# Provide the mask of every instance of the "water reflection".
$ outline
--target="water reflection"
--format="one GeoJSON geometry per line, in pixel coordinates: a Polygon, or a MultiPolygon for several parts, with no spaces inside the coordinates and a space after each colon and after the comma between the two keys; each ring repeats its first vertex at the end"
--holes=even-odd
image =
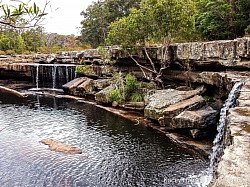
{"type": "MultiPolygon", "coordinates": [[[[0,134],[0,186],[115,186],[189,186],[184,183],[176,183],[174,179],[180,179],[199,174],[206,168],[207,162],[172,143],[165,137],[161,136],[147,128],[133,125],[130,121],[123,119],[92,105],[73,102],[60,99],[35,96],[22,101],[4,97],[0,97],[0,127],[7,127],[0,134]],[[50,138],[62,141],[81,148],[83,153],[82,155],[69,155],[49,151],[46,146],[40,144],[38,141],[44,138],[50,138]]],[[[196,186],[193,184],[188,184],[191,186],[196,186]]]]}

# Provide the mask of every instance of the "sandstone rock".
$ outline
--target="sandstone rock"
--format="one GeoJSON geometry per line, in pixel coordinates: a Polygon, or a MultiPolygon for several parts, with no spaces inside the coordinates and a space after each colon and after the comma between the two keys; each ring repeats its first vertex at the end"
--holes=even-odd
{"type": "Polygon", "coordinates": [[[91,94],[95,94],[93,93],[94,87],[94,80],[93,80],[89,78],[84,77],[80,77],[80,78],[75,79],[69,82],[62,86],[65,93],[77,96],[83,96],[91,94]]]}
{"type": "Polygon", "coordinates": [[[161,115],[162,116],[158,118],[159,123],[161,126],[165,126],[169,129],[188,128],[184,126],[186,125],[178,124],[174,124],[173,119],[175,117],[185,110],[193,110],[198,109],[204,106],[206,104],[205,100],[200,96],[196,95],[188,99],[186,99],[171,105],[167,107],[162,111],[161,115]]]}
{"type": "Polygon", "coordinates": [[[62,87],[65,93],[69,94],[73,94],[73,93],[72,91],[77,88],[80,84],[87,80],[87,78],[85,77],[79,77],[81,78],[77,78],[63,85],[62,87]]]}
{"type": "Polygon", "coordinates": [[[108,95],[110,91],[110,90],[114,89],[114,86],[111,85],[107,87],[99,92],[95,94],[95,100],[98,102],[106,104],[111,102],[110,101],[108,95]]]}
{"type": "Polygon", "coordinates": [[[83,96],[87,94],[93,94],[94,86],[94,80],[92,79],[87,78],[86,80],[79,85],[78,86],[76,89],[77,93],[79,96],[83,96]]]}
{"type": "Polygon", "coordinates": [[[40,141],[42,143],[49,146],[49,149],[53,151],[66,153],[71,154],[82,154],[82,153],[81,149],[70,145],[68,145],[62,142],[50,139],[44,139],[40,141]]]}
{"type": "Polygon", "coordinates": [[[204,90],[204,87],[203,87],[198,88],[198,89],[190,91],[180,91],[172,89],[162,90],[157,90],[145,97],[145,104],[147,105],[144,111],[144,115],[149,118],[152,119],[158,120],[159,118],[163,116],[163,111],[169,106],[182,101],[186,99],[192,98],[193,96],[201,94],[204,90]]]}
{"type": "Polygon", "coordinates": [[[125,103],[125,104],[120,107],[122,107],[126,109],[135,110],[144,110],[145,105],[144,102],[129,102],[125,103]]]}
{"type": "Polygon", "coordinates": [[[184,111],[177,116],[173,118],[171,122],[170,123],[170,128],[174,129],[181,128],[186,128],[199,129],[208,127],[214,125],[216,125],[217,121],[218,112],[210,107],[204,107],[200,109],[192,111],[184,111]]]}
{"type": "Polygon", "coordinates": [[[95,89],[100,90],[102,90],[107,87],[111,85],[112,84],[112,80],[110,79],[97,79],[99,80],[94,80],[94,85],[95,89]]]}

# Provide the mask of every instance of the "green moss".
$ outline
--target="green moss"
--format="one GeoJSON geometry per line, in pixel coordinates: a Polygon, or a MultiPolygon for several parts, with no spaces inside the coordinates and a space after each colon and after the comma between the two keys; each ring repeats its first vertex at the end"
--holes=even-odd
{"type": "Polygon", "coordinates": [[[206,102],[214,102],[214,98],[211,96],[206,95],[204,96],[203,97],[206,102]]]}
{"type": "Polygon", "coordinates": [[[75,72],[77,73],[81,73],[89,75],[95,75],[95,73],[92,67],[93,66],[81,65],[80,66],[76,66],[76,68],[75,72]]]}
{"type": "Polygon", "coordinates": [[[140,93],[133,93],[131,97],[131,101],[134,102],[141,102],[145,99],[143,99],[143,95],[140,93]]]}

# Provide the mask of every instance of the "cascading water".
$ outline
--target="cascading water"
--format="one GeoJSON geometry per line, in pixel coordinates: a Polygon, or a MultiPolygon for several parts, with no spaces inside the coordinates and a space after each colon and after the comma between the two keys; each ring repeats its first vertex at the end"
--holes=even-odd
{"type": "Polygon", "coordinates": [[[209,167],[206,172],[202,174],[203,181],[201,186],[208,186],[211,181],[213,177],[213,173],[215,170],[218,164],[218,162],[222,155],[224,150],[224,142],[226,126],[226,121],[227,113],[230,108],[234,107],[236,100],[238,94],[242,86],[244,85],[245,81],[243,80],[244,81],[237,82],[233,87],[228,96],[228,98],[222,108],[220,112],[220,116],[219,121],[217,127],[217,132],[218,132],[213,142],[212,153],[211,151],[210,158],[210,162],[209,167]]]}
{"type": "Polygon", "coordinates": [[[41,88],[41,87],[45,88],[50,88],[54,89],[59,88],[64,84],[74,79],[75,77],[75,65],[69,64],[36,64],[32,65],[34,68],[32,72],[33,72],[33,80],[35,80],[36,88],[37,89],[41,88]]]}
{"type": "Polygon", "coordinates": [[[37,64],[36,69],[36,87],[38,90],[39,86],[39,64],[37,64]]]}
{"type": "Polygon", "coordinates": [[[56,85],[56,79],[57,67],[55,64],[52,69],[52,85],[53,87],[51,88],[55,89],[56,85]]]}

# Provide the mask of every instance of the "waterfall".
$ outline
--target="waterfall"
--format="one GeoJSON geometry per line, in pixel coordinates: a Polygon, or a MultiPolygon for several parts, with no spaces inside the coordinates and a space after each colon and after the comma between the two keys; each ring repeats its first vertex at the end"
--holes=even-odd
{"type": "Polygon", "coordinates": [[[51,70],[52,70],[52,85],[53,87],[51,88],[55,89],[56,87],[56,79],[57,67],[55,64],[51,70]]]}
{"type": "Polygon", "coordinates": [[[235,84],[229,94],[228,98],[222,108],[220,112],[220,118],[217,127],[217,132],[218,132],[213,142],[213,146],[211,155],[210,156],[210,167],[213,172],[215,168],[216,168],[218,160],[222,156],[224,148],[223,142],[226,128],[225,125],[226,125],[226,121],[227,113],[230,108],[234,107],[237,97],[238,94],[241,88],[245,81],[240,81],[235,84]]]}
{"type": "Polygon", "coordinates": [[[36,87],[38,90],[39,86],[39,64],[37,64],[36,69],[36,87]]]}
{"type": "Polygon", "coordinates": [[[66,66],[66,82],[69,82],[69,75],[68,70],[68,66],[66,66]]]}
{"type": "Polygon", "coordinates": [[[234,106],[236,102],[237,96],[241,88],[244,85],[245,81],[244,79],[243,81],[237,82],[233,87],[228,96],[228,98],[225,102],[220,112],[220,116],[219,121],[217,127],[217,132],[218,132],[213,142],[212,153],[211,151],[210,158],[210,162],[208,170],[207,170],[200,176],[202,181],[202,187],[208,186],[210,183],[213,177],[213,173],[215,170],[218,164],[218,162],[222,155],[224,150],[224,141],[226,129],[226,119],[228,110],[234,106]]]}
{"type": "Polygon", "coordinates": [[[32,71],[32,75],[34,82],[36,85],[36,89],[39,89],[39,86],[42,86],[44,88],[50,88],[54,89],[61,88],[62,85],[74,79],[75,75],[75,65],[69,64],[32,64],[31,66],[33,67],[32,71]]]}

